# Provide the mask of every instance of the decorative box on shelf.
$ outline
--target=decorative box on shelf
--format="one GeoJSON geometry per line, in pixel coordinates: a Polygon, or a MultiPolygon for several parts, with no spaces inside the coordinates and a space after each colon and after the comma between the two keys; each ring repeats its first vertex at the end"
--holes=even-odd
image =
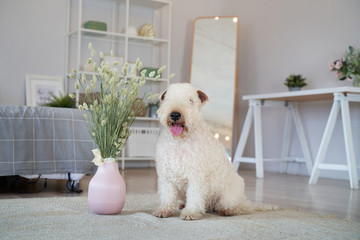
{"type": "MultiPolygon", "coordinates": [[[[84,28],[87,29],[93,30],[102,31],[106,32],[107,31],[107,27],[106,23],[102,22],[94,21],[92,21],[91,20],[84,23],[84,28]]],[[[101,35],[103,34],[94,33],[88,32],[90,33],[86,33],[87,35],[96,36],[101,35]]],[[[105,34],[102,35],[105,36],[105,34]]]]}
{"type": "Polygon", "coordinates": [[[125,153],[126,157],[154,157],[155,155],[155,147],[158,135],[159,135],[160,129],[161,128],[147,128],[137,127],[133,127],[129,129],[131,134],[127,141],[125,148],[125,153]]]}

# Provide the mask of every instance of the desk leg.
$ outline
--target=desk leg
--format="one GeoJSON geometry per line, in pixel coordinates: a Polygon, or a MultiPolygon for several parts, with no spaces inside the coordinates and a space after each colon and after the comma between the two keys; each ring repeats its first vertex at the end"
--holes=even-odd
{"type": "Polygon", "coordinates": [[[238,171],[240,164],[241,157],[243,156],[244,149],[248,138],[251,126],[253,120],[254,112],[254,108],[253,106],[249,106],[249,107],[244,124],[240,137],[238,145],[234,156],[233,165],[236,171],[238,171]]]}
{"type": "Polygon", "coordinates": [[[253,104],[254,106],[254,121],[255,149],[256,175],[259,179],[264,177],[263,156],[262,133],[261,112],[261,102],[258,100],[254,100],[253,104]]]}
{"type": "Polygon", "coordinates": [[[304,156],[307,169],[309,175],[311,174],[313,167],[312,157],[310,152],[308,144],[304,130],[300,117],[297,106],[296,104],[288,103],[290,104],[290,108],[292,112],[293,117],[296,129],[299,139],[302,150],[304,156]]]}
{"type": "Polygon", "coordinates": [[[316,184],[318,180],[320,172],[319,167],[319,166],[324,160],[326,152],[327,151],[330,140],[330,138],[333,132],[336,121],[340,108],[340,104],[338,100],[334,100],[333,104],[324,133],[319,148],[314,165],[309,182],[309,184],[316,184]]]}
{"type": "MultiPolygon", "coordinates": [[[[283,140],[282,153],[282,157],[283,159],[287,159],[289,157],[290,147],[291,132],[292,126],[291,115],[291,111],[289,106],[288,105],[287,109],[285,121],[284,131],[283,140]]],[[[282,165],[281,173],[286,173],[287,171],[288,161],[284,161],[283,160],[282,165]]]]}
{"type": "Polygon", "coordinates": [[[346,153],[347,157],[347,161],[348,169],[349,173],[350,185],[352,189],[358,189],[358,183],[357,168],[355,159],[355,155],[353,141],[351,128],[351,124],[349,106],[349,101],[343,96],[341,96],[340,100],[341,108],[342,120],[344,135],[346,153]]]}

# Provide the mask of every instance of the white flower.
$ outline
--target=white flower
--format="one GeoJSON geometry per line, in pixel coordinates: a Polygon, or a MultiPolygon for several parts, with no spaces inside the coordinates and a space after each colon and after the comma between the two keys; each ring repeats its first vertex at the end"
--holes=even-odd
{"type": "Polygon", "coordinates": [[[97,149],[96,149],[92,150],[92,151],[95,157],[92,161],[92,163],[93,161],[95,165],[99,166],[103,165],[104,161],[104,160],[101,155],[100,151],[97,149]]]}
{"type": "Polygon", "coordinates": [[[88,114],[84,113],[86,114],[83,115],[86,120],[90,119],[89,118],[88,114]]]}
{"type": "Polygon", "coordinates": [[[82,111],[84,110],[84,107],[81,105],[79,105],[78,108],[81,112],[82,111]]]}
{"type": "Polygon", "coordinates": [[[159,69],[158,69],[157,73],[159,74],[163,72],[166,68],[165,64],[164,66],[163,66],[159,69]]]}
{"type": "Polygon", "coordinates": [[[69,94],[69,97],[73,99],[76,97],[74,94],[69,94]]]}
{"type": "Polygon", "coordinates": [[[168,78],[170,79],[174,78],[175,74],[173,73],[171,74],[170,74],[168,78]]]}
{"type": "Polygon", "coordinates": [[[77,81],[75,84],[75,89],[78,90],[79,88],[79,83],[77,81]]]}
{"type": "Polygon", "coordinates": [[[156,72],[154,71],[153,71],[149,73],[149,77],[152,78],[153,78],[156,72]]]}
{"type": "Polygon", "coordinates": [[[145,75],[147,71],[146,69],[145,69],[141,71],[140,74],[141,76],[145,76],[145,75]]]}
{"type": "Polygon", "coordinates": [[[154,94],[150,93],[149,92],[148,97],[149,100],[156,99],[159,97],[159,94],[154,94]]]}
{"type": "Polygon", "coordinates": [[[134,67],[131,69],[131,73],[132,75],[136,74],[137,68],[138,67],[134,67]]]}
{"type": "Polygon", "coordinates": [[[83,106],[85,110],[88,110],[89,109],[87,103],[83,103],[83,106]]]}
{"type": "Polygon", "coordinates": [[[127,64],[126,62],[123,66],[122,71],[122,75],[125,76],[127,75],[128,62],[127,64]]]}
{"type": "Polygon", "coordinates": [[[90,64],[92,63],[92,58],[88,58],[88,59],[87,63],[90,64]]]}
{"type": "Polygon", "coordinates": [[[91,90],[90,86],[87,86],[85,93],[88,94],[92,91],[91,90]]]}
{"type": "Polygon", "coordinates": [[[102,126],[105,126],[106,122],[105,120],[102,120],[101,123],[102,126]]]}
{"type": "Polygon", "coordinates": [[[96,62],[94,62],[93,65],[94,72],[95,71],[99,70],[98,69],[96,62]]]}
{"type": "Polygon", "coordinates": [[[128,89],[126,88],[122,88],[121,90],[121,94],[124,95],[126,95],[128,93],[128,89]]]}
{"type": "Polygon", "coordinates": [[[73,74],[70,74],[69,77],[73,79],[75,78],[73,74]]]}

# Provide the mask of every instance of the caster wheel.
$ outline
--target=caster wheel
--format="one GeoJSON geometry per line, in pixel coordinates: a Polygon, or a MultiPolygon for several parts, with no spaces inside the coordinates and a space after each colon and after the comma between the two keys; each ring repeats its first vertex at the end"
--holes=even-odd
{"type": "Polygon", "coordinates": [[[67,189],[70,191],[74,191],[78,190],[79,186],[79,181],[77,180],[68,180],[66,184],[67,189]]]}

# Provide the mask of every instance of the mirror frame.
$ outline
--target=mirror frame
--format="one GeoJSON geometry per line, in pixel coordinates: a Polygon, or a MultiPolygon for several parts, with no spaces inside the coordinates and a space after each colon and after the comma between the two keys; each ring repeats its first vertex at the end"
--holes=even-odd
{"type": "Polygon", "coordinates": [[[195,18],[193,22],[192,39],[192,46],[190,63],[189,70],[189,82],[191,85],[192,68],[194,48],[195,33],[195,29],[196,21],[203,19],[214,19],[218,17],[219,18],[237,18],[238,20],[236,23],[236,40],[235,61],[235,67],[234,72],[235,70],[234,79],[234,100],[233,105],[232,128],[232,136],[230,144],[230,148],[231,160],[232,161],[234,156],[240,134],[239,123],[238,119],[239,115],[239,104],[238,75],[238,52],[239,30],[239,18],[235,16],[209,16],[207,17],[199,17],[195,18]]]}

